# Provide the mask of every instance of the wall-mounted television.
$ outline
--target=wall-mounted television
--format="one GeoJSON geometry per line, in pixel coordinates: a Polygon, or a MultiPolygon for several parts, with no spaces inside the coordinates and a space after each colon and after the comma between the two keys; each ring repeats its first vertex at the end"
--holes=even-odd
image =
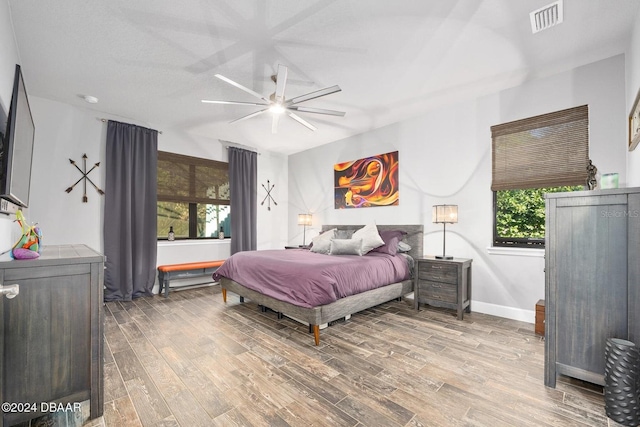
{"type": "Polygon", "coordinates": [[[6,129],[0,145],[0,197],[22,207],[28,207],[29,201],[33,148],[35,132],[35,128],[20,67],[16,65],[13,88],[6,129]]]}

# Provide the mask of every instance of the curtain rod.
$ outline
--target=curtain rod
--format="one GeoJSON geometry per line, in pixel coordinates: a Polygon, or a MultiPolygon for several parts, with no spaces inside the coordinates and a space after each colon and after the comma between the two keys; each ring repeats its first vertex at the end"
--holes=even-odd
{"type": "MultiPolygon", "coordinates": [[[[111,119],[101,118],[99,118],[99,121],[100,119],[103,123],[108,121],[109,120],[111,119]]],[[[164,133],[163,132],[158,130],[157,132],[160,134],[164,133]]]]}
{"type": "Polygon", "coordinates": [[[244,148],[245,147],[235,146],[228,146],[224,147],[227,149],[232,148],[239,148],[244,149],[248,151],[252,151],[256,153],[257,155],[261,155],[261,153],[253,149],[249,150],[244,148]]]}
{"type": "Polygon", "coordinates": [[[219,139],[220,142],[224,144],[228,144],[224,147],[227,149],[232,148],[237,148],[244,149],[250,151],[256,152],[259,156],[260,155],[262,154],[256,148],[244,145],[230,141],[219,139]]]}

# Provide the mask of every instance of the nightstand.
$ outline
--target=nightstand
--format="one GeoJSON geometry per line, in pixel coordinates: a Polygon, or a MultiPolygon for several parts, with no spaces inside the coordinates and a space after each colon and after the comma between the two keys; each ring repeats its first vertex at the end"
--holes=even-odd
{"type": "Polygon", "coordinates": [[[471,302],[472,280],[471,268],[472,260],[463,258],[454,258],[450,260],[438,259],[434,257],[416,258],[415,268],[414,291],[414,308],[418,310],[420,303],[457,310],[457,319],[462,321],[464,312],[471,313],[471,302]]]}

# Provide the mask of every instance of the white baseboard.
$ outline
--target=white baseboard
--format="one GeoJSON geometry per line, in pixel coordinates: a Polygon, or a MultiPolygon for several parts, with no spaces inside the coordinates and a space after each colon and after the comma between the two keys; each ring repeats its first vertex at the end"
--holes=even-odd
{"type": "Polygon", "coordinates": [[[527,310],[504,306],[472,300],[471,304],[472,312],[477,312],[515,320],[535,324],[535,310],[527,310]]]}

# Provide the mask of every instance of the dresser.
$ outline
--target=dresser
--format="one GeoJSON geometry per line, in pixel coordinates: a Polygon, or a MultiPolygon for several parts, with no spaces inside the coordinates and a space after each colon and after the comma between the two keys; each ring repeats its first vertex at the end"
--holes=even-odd
{"type": "Polygon", "coordinates": [[[555,387],[558,375],[565,375],[604,386],[605,349],[607,338],[620,338],[640,345],[640,209],[640,188],[617,189],[546,194],[545,291],[545,385],[555,387]]]}
{"type": "Polygon", "coordinates": [[[417,311],[421,303],[433,306],[453,309],[457,311],[457,319],[462,321],[464,312],[471,313],[472,276],[471,271],[472,259],[454,258],[450,260],[438,259],[434,257],[425,257],[415,259],[414,307],[417,311]]]}
{"type": "Polygon", "coordinates": [[[11,299],[1,296],[0,311],[3,318],[0,334],[2,372],[0,392],[2,401],[11,404],[30,404],[3,412],[0,424],[9,425],[26,421],[49,411],[58,404],[71,405],[65,408],[78,408],[74,405],[89,400],[91,419],[103,414],[103,277],[104,256],[84,245],[64,245],[60,246],[44,246],[40,258],[32,260],[11,260],[7,253],[0,258],[0,283],[5,287],[18,284],[19,294],[11,299]]]}

